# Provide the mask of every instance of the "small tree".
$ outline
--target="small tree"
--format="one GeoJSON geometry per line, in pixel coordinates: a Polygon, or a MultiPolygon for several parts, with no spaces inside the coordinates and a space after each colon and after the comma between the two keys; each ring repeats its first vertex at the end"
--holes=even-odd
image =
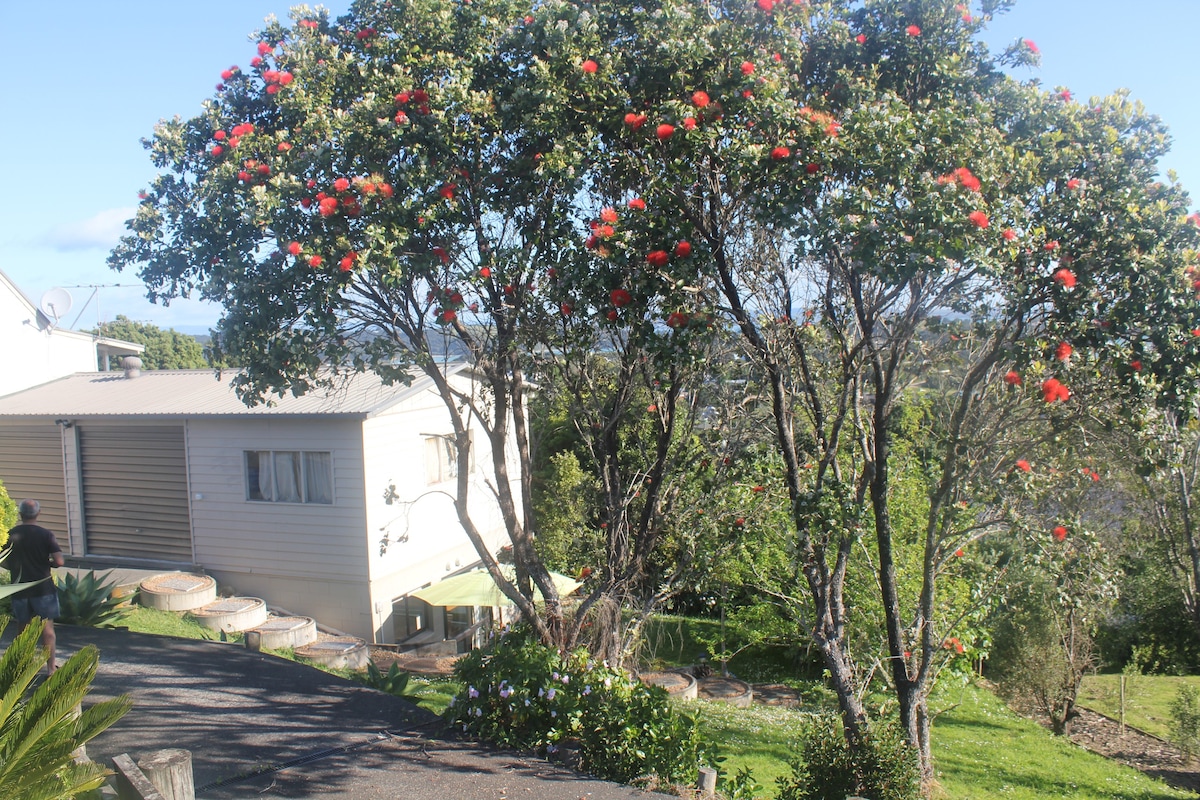
{"type": "Polygon", "coordinates": [[[18,502],[10,497],[2,482],[0,482],[0,548],[7,544],[8,531],[17,524],[19,518],[18,509],[18,502]]]}
{"type": "Polygon", "coordinates": [[[209,366],[204,356],[203,348],[195,338],[171,329],[162,329],[152,324],[133,321],[122,315],[118,315],[115,320],[102,324],[94,333],[107,337],[145,345],[146,349],[140,356],[144,369],[153,370],[176,369],[197,369],[209,366]]]}
{"type": "Polygon", "coordinates": [[[1186,761],[1190,761],[1200,750],[1200,690],[1190,683],[1181,683],[1170,708],[1171,718],[1171,739],[1182,752],[1186,761]]]}

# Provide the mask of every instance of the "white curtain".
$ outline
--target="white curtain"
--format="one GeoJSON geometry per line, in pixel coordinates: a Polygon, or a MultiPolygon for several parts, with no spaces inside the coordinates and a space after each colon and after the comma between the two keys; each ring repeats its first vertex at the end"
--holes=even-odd
{"type": "Polygon", "coordinates": [[[310,503],[333,504],[333,494],[331,453],[325,452],[305,452],[303,455],[304,461],[305,491],[305,502],[310,503]]]}
{"type": "Polygon", "coordinates": [[[257,469],[257,489],[260,500],[272,500],[274,493],[270,453],[258,451],[249,454],[257,469]]]}
{"type": "Polygon", "coordinates": [[[275,476],[275,495],[273,499],[277,502],[290,502],[297,503],[302,502],[301,491],[301,467],[297,452],[275,452],[273,465],[275,476]]]}

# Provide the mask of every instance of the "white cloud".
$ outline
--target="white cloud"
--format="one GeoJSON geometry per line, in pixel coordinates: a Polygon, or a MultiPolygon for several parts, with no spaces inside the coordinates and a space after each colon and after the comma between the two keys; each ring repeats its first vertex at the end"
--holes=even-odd
{"type": "Polygon", "coordinates": [[[94,249],[109,249],[115,246],[120,238],[126,231],[125,222],[136,215],[136,207],[125,207],[105,210],[86,219],[62,224],[49,231],[43,238],[44,242],[60,252],[94,249]]]}

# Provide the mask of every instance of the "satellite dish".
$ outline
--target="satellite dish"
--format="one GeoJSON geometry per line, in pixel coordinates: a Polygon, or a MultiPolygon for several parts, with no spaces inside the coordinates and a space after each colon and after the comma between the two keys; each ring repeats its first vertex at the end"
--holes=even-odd
{"type": "Polygon", "coordinates": [[[56,324],[70,309],[72,305],[72,297],[67,289],[59,287],[48,290],[42,296],[39,303],[40,310],[51,320],[56,324]]]}

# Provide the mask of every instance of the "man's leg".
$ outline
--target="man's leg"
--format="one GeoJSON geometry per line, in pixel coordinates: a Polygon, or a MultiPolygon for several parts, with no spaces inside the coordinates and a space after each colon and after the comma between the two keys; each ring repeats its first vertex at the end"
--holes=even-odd
{"type": "Polygon", "coordinates": [[[49,656],[47,664],[47,674],[51,675],[57,670],[56,655],[56,636],[53,619],[48,618],[44,620],[43,627],[42,643],[49,656]]]}

